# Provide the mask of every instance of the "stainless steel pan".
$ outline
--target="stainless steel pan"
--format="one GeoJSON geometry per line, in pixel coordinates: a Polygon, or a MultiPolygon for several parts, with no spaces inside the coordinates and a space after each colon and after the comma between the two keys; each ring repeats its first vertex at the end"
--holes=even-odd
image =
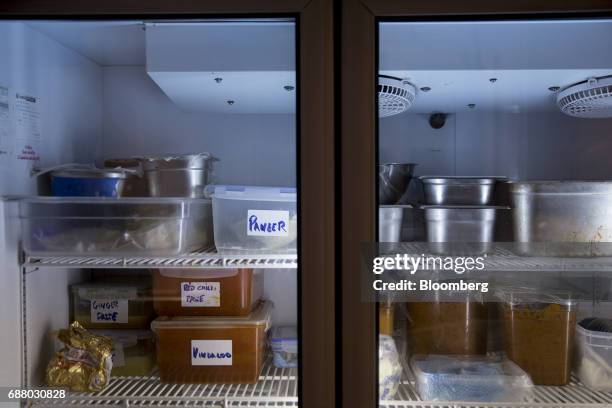
{"type": "Polygon", "coordinates": [[[527,182],[509,182],[509,188],[513,210],[513,230],[514,238],[518,243],[518,251],[525,255],[548,256],[612,256],[612,181],[531,181],[527,182]]]}

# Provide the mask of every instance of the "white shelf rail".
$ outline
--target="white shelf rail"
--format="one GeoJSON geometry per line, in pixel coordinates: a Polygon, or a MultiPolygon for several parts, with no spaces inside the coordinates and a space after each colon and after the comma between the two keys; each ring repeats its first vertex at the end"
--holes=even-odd
{"type": "Polygon", "coordinates": [[[298,392],[297,369],[283,369],[272,366],[271,358],[268,358],[257,383],[253,384],[162,384],[156,374],[145,377],[118,377],[112,378],[108,387],[99,393],[70,393],[67,398],[59,400],[44,400],[30,401],[32,406],[43,407],[126,407],[139,406],[208,407],[235,407],[239,406],[260,407],[298,407],[298,392]]]}
{"type": "Polygon", "coordinates": [[[145,257],[97,256],[34,256],[24,255],[23,266],[29,269],[42,267],[51,268],[128,268],[132,269],[147,268],[247,268],[288,269],[297,268],[298,262],[297,254],[222,254],[211,248],[187,254],[167,257],[145,257]]]}

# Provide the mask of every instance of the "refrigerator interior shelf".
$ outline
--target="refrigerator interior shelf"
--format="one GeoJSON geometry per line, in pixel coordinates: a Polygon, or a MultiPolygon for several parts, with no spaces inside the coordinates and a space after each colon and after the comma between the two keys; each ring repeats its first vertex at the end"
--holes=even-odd
{"type": "Polygon", "coordinates": [[[261,407],[298,407],[298,397],[297,368],[277,368],[272,363],[272,358],[268,356],[258,382],[254,384],[162,384],[156,375],[144,377],[112,377],[108,388],[98,393],[71,393],[66,399],[56,400],[43,400],[31,401],[33,406],[76,407],[92,407],[168,406],[213,407],[254,406],[261,407]]]}
{"type": "Polygon", "coordinates": [[[380,401],[379,408],[504,408],[606,408],[612,407],[612,392],[603,392],[593,391],[583,386],[574,376],[567,386],[534,386],[534,400],[527,402],[466,402],[454,401],[450,402],[438,401],[422,401],[416,389],[414,375],[408,367],[404,365],[404,375],[394,400],[380,401]]]}
{"type": "Polygon", "coordinates": [[[115,257],[93,256],[69,256],[39,257],[24,255],[24,261],[22,266],[28,269],[43,267],[72,268],[128,268],[133,269],[146,268],[251,268],[282,269],[297,268],[298,259],[296,254],[220,254],[213,247],[199,251],[183,255],[167,257],[115,257]]]}
{"type": "MultiPolygon", "coordinates": [[[[525,256],[519,255],[511,250],[513,244],[507,243],[493,244],[492,249],[484,256],[485,272],[608,272],[612,272],[612,257],[608,256],[578,257],[534,256],[525,256]]],[[[381,252],[392,254],[399,253],[414,257],[427,257],[464,256],[459,254],[447,255],[439,253],[433,254],[426,242],[408,242],[386,245],[381,248],[381,252]]]]}

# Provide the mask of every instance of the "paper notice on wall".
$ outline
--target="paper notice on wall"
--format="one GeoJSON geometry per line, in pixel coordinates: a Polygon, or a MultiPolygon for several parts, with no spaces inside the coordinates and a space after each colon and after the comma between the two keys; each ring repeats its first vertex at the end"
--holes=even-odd
{"type": "Polygon", "coordinates": [[[12,153],[12,136],[11,138],[12,128],[9,100],[9,89],[0,85],[0,158],[8,156],[12,153]]]}
{"type": "Polygon", "coordinates": [[[16,159],[33,162],[40,162],[40,151],[42,144],[42,138],[40,126],[40,99],[34,96],[26,93],[14,92],[14,99],[15,149],[16,159]]]}

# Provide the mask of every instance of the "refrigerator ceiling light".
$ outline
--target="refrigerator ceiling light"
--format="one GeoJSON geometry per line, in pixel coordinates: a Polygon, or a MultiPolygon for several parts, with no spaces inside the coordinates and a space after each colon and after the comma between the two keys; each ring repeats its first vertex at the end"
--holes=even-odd
{"type": "Polygon", "coordinates": [[[403,81],[399,78],[383,75],[379,75],[378,80],[378,105],[379,117],[386,117],[402,113],[409,109],[413,104],[416,94],[416,89],[413,85],[406,81],[403,81]]]}
{"type": "Polygon", "coordinates": [[[557,104],[560,110],[567,115],[582,118],[605,118],[612,117],[612,75],[598,78],[589,78],[585,81],[570,86],[558,93],[557,100],[557,104]]]}

